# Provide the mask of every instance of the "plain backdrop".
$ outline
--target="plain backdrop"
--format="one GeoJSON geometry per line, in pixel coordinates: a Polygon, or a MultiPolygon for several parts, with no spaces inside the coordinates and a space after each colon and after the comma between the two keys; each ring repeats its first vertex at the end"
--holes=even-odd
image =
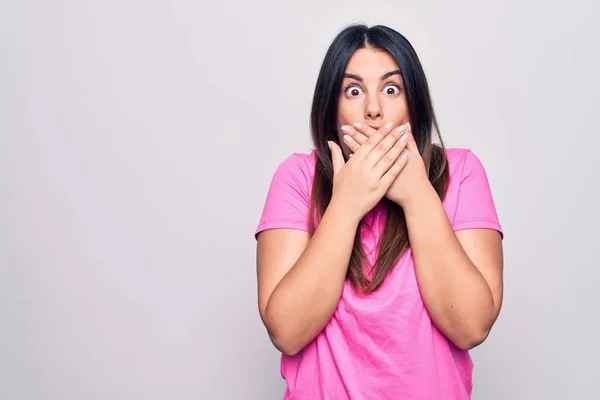
{"type": "Polygon", "coordinates": [[[272,174],[279,163],[292,152],[310,151],[308,120],[315,80],[325,51],[339,30],[353,21],[387,25],[404,34],[416,48],[427,75],[446,145],[473,149],[487,170],[505,236],[505,303],[489,340],[471,352],[475,363],[473,399],[595,399],[600,378],[598,198],[598,108],[600,104],[599,3],[592,1],[369,1],[238,2],[148,1],[23,1],[3,2],[0,14],[0,400],[147,399],[280,399],[285,385],[279,374],[279,354],[269,341],[256,309],[255,231],[272,174]]]}

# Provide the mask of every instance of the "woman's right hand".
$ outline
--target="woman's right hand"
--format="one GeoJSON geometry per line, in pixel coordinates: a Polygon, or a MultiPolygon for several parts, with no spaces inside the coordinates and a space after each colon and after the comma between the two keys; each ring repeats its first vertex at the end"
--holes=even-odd
{"type": "Polygon", "coordinates": [[[332,198],[330,203],[342,208],[344,212],[360,220],[380,201],[406,164],[408,153],[405,149],[407,141],[405,135],[396,129],[390,131],[392,124],[388,124],[371,136],[360,147],[346,163],[341,150],[338,144],[332,141],[328,142],[331,151],[334,174],[332,198]],[[395,161],[400,157],[400,162],[395,161]]]}

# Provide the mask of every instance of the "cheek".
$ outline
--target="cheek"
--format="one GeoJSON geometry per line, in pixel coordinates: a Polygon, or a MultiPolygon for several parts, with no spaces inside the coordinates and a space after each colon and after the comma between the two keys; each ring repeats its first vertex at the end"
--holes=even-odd
{"type": "Polygon", "coordinates": [[[351,125],[356,122],[360,122],[363,121],[363,108],[361,108],[359,102],[355,100],[351,102],[341,100],[338,106],[338,127],[345,125],[351,125]]]}
{"type": "Polygon", "coordinates": [[[386,104],[384,111],[384,115],[386,120],[392,120],[394,123],[399,125],[407,121],[408,121],[408,110],[406,102],[403,98],[402,100],[397,99],[394,101],[392,101],[386,104]]]}

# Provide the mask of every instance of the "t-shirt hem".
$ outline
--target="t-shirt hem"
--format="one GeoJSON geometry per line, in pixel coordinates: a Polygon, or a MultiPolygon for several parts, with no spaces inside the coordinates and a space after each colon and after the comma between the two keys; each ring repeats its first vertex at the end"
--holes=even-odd
{"type": "Polygon", "coordinates": [[[255,232],[255,239],[257,238],[259,233],[265,230],[278,228],[283,229],[295,229],[305,231],[309,231],[306,221],[279,221],[275,220],[273,221],[265,221],[260,223],[255,232]]]}
{"type": "Polygon", "coordinates": [[[501,235],[503,239],[504,233],[501,225],[497,222],[492,221],[488,220],[476,220],[470,221],[461,222],[453,224],[454,231],[469,229],[490,229],[497,230],[501,235]]]}

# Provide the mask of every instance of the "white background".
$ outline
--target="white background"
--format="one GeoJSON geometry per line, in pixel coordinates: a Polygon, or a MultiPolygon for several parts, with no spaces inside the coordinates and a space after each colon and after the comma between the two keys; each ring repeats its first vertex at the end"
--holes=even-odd
{"type": "Polygon", "coordinates": [[[404,34],[415,47],[426,70],[446,145],[473,149],[486,167],[505,234],[505,304],[489,340],[472,352],[475,364],[474,399],[590,399],[597,395],[599,346],[598,179],[597,167],[599,86],[598,2],[579,0],[567,2],[527,1],[391,1],[215,2],[122,0],[118,1],[4,1],[0,13],[0,399],[42,399],[280,399],[285,385],[279,374],[279,355],[270,342],[257,313],[254,233],[273,171],[290,152],[310,151],[308,120],[314,83],[325,52],[337,32],[352,21],[387,25],[404,34]]]}

